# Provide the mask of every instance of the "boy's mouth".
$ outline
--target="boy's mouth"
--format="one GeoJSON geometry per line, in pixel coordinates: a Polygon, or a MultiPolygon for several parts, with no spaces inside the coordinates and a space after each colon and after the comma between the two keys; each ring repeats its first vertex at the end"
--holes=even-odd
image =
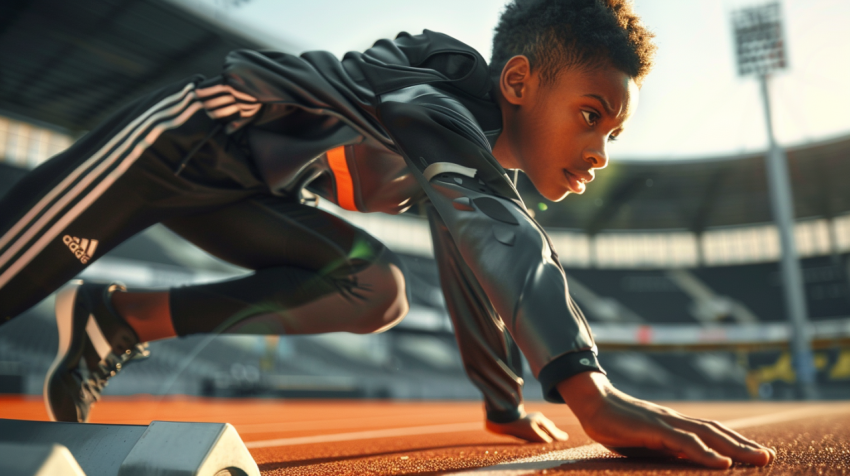
{"type": "Polygon", "coordinates": [[[586,183],[593,180],[593,176],[590,176],[589,178],[576,175],[566,169],[563,169],[564,176],[566,177],[568,184],[568,189],[572,192],[576,194],[582,194],[586,189],[586,183]]]}

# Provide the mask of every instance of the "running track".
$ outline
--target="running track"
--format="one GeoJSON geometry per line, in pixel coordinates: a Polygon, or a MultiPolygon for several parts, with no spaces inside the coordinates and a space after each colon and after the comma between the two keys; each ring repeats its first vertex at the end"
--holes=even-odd
{"type": "MultiPolygon", "coordinates": [[[[492,435],[483,430],[481,405],[470,402],[305,401],[204,399],[183,397],[171,398],[137,397],[129,398],[109,398],[98,404],[93,414],[92,423],[148,424],[152,420],[193,421],[225,421],[234,424],[258,463],[263,475],[290,475],[407,474],[430,475],[472,471],[469,476],[512,476],[542,474],[598,475],[635,474],[646,475],[719,474],[727,472],[704,470],[683,462],[659,460],[633,460],[616,457],[592,443],[566,407],[535,402],[527,406],[529,411],[542,411],[571,435],[568,442],[553,444],[523,444],[511,438],[492,435]]],[[[850,475],[850,402],[805,404],[801,403],[677,403],[668,405],[685,413],[723,421],[745,435],[777,449],[777,461],[765,468],[734,466],[728,473],[739,475],[767,474],[772,475],[823,474],[850,475]]],[[[0,418],[46,420],[46,414],[40,399],[3,396],[0,400],[0,418]]]]}

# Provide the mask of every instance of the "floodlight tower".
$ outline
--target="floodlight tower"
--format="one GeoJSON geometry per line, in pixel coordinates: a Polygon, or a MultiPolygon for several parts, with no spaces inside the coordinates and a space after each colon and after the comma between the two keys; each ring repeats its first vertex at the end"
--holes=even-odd
{"type": "Polygon", "coordinates": [[[769,146],[766,163],[770,196],[774,219],[778,227],[781,245],[781,271],[785,300],[792,330],[791,347],[798,386],[804,399],[817,399],[817,394],[804,286],[794,238],[794,219],[793,198],[785,152],[777,143],[773,131],[768,83],[771,73],[786,68],[786,57],[780,5],[777,1],[739,9],[731,13],[738,64],[739,76],[758,76],[763,102],[769,146]]]}

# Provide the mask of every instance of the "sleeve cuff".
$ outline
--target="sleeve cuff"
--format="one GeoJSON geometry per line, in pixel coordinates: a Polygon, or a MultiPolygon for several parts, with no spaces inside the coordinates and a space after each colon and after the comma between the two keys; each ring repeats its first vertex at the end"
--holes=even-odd
{"type": "Polygon", "coordinates": [[[518,407],[519,408],[508,410],[487,410],[486,415],[486,419],[494,423],[510,423],[519,419],[522,413],[522,406],[518,407]]]}
{"type": "Polygon", "coordinates": [[[561,355],[545,365],[538,375],[538,379],[542,387],[544,399],[549,402],[556,403],[564,403],[563,399],[556,388],[557,384],[573,376],[586,371],[596,371],[606,374],[599,363],[596,354],[591,351],[580,351],[578,352],[572,352],[561,355]]]}

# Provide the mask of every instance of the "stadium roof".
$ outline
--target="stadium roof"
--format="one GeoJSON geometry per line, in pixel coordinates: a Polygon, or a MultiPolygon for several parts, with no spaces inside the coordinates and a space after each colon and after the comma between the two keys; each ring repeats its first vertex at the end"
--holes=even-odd
{"type": "Polygon", "coordinates": [[[219,71],[227,51],[240,48],[284,47],[272,45],[201,17],[165,0],[5,0],[0,4],[0,110],[12,115],[61,127],[73,132],[88,130],[128,100],[168,83],[197,74],[214,75],[219,71]]]}
{"type": "MultiPolygon", "coordinates": [[[[700,232],[709,228],[772,222],[765,165],[765,153],[690,160],[636,161],[614,161],[606,169],[598,172],[596,179],[582,196],[570,196],[558,203],[546,202],[533,188],[527,177],[521,176],[519,187],[528,205],[538,210],[536,219],[545,227],[578,229],[594,235],[602,230],[667,229],[680,229],[700,232]],[[548,208],[544,212],[539,210],[538,203],[545,203],[548,208]]],[[[829,218],[850,212],[850,188],[846,183],[846,177],[850,177],[850,135],[835,139],[787,149],[789,168],[794,195],[795,214],[798,219],[818,217],[829,218]]]]}

